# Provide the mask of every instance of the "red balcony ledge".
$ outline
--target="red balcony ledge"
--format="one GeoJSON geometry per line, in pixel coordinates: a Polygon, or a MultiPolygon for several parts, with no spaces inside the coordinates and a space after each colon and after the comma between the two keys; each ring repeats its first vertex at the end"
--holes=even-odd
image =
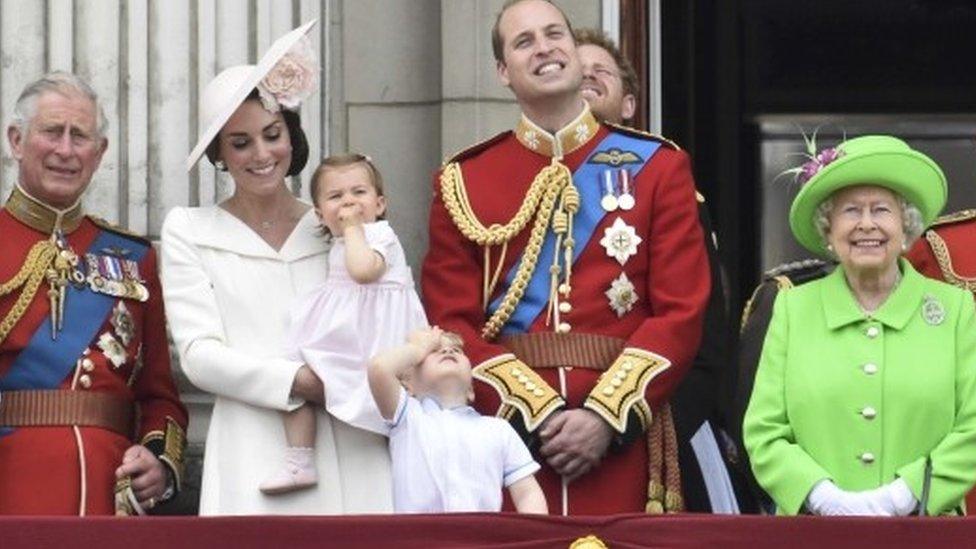
{"type": "MultiPolygon", "coordinates": [[[[476,514],[315,517],[231,517],[209,518],[181,517],[110,518],[0,517],[0,548],[112,549],[175,548],[258,548],[293,549],[306,547],[377,548],[502,548],[507,549],[566,548],[591,535],[611,549],[643,547],[680,548],[714,547],[724,549],[736,548],[837,549],[845,547],[976,547],[976,518],[901,518],[897,519],[686,515],[661,516],[621,515],[602,517],[551,517],[480,513],[476,514]]],[[[577,549],[593,549],[601,547],[591,538],[592,545],[576,545],[577,549]]]]}

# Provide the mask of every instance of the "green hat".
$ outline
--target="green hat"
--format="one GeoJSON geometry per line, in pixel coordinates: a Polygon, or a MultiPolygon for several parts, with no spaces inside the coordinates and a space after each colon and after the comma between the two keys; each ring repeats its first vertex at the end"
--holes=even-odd
{"type": "Polygon", "coordinates": [[[877,185],[889,189],[920,209],[924,226],[931,224],[945,205],[947,197],[947,182],[941,169],[930,157],[910,148],[904,141],[890,136],[874,135],[859,137],[843,142],[834,149],[824,149],[797,171],[808,178],[793,202],[790,212],[790,226],[795,238],[806,248],[819,256],[830,257],[815,224],[815,213],[819,205],[840,189],[858,185],[877,185]]]}

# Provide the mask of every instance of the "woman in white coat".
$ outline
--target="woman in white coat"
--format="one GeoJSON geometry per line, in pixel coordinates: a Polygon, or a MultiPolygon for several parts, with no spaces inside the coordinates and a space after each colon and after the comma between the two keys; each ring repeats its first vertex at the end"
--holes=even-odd
{"type": "Polygon", "coordinates": [[[327,249],[311,207],[290,194],[284,178],[299,173],[308,159],[308,146],[296,112],[302,100],[315,89],[316,70],[303,36],[314,23],[309,23],[276,41],[258,64],[225,69],[207,86],[201,98],[200,115],[211,123],[186,161],[189,171],[204,154],[219,170],[228,172],[235,184],[234,195],[217,206],[173,209],[168,215],[162,229],[162,279],[169,323],[185,373],[196,386],[217,396],[206,440],[200,509],[202,515],[378,513],[392,510],[389,456],[385,438],[339,422],[321,410],[318,420],[316,463],[321,479],[316,487],[284,495],[268,496],[259,492],[258,485],[281,460],[286,443],[279,411],[292,410],[304,402],[324,403],[327,386],[304,363],[285,358],[285,337],[289,311],[295,299],[326,280],[327,249]]]}

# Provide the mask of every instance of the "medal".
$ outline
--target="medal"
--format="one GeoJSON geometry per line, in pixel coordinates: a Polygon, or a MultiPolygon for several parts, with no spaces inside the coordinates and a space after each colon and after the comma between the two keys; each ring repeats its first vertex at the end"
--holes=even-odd
{"type": "Polygon", "coordinates": [[[102,250],[112,255],[105,255],[90,253],[85,257],[88,268],[87,282],[92,291],[116,297],[141,301],[147,301],[149,297],[149,292],[140,276],[137,262],[121,257],[128,254],[128,250],[111,249],[113,250],[102,250]]]}
{"type": "Polygon", "coordinates": [[[627,225],[619,216],[614,222],[612,226],[604,229],[604,235],[599,243],[606,249],[607,255],[616,259],[620,265],[624,265],[631,256],[636,255],[638,245],[642,242],[642,238],[636,234],[634,227],[627,225]]]}
{"type": "Polygon", "coordinates": [[[635,205],[635,200],[632,192],[631,173],[625,168],[618,170],[618,178],[620,183],[621,193],[618,199],[618,204],[621,209],[627,211],[632,209],[635,205]]]}
{"type": "Polygon", "coordinates": [[[601,207],[607,212],[615,211],[618,207],[618,203],[614,187],[613,174],[611,170],[605,170],[603,173],[602,184],[604,192],[600,202],[601,207]]]}

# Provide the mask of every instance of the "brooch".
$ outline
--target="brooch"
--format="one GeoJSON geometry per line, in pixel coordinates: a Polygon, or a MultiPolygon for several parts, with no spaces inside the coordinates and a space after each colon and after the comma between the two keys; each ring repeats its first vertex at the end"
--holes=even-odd
{"type": "Polygon", "coordinates": [[[943,305],[932,295],[926,295],[921,309],[922,317],[927,324],[934,326],[940,325],[945,319],[945,315],[946,313],[943,305]]]}

